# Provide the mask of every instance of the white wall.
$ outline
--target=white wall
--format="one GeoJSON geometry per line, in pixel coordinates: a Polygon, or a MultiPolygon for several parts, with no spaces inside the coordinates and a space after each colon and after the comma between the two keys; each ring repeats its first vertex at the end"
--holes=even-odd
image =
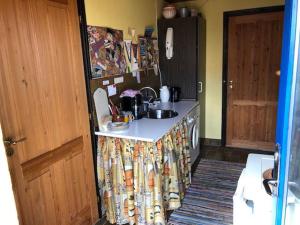
{"type": "Polygon", "coordinates": [[[4,146],[2,140],[3,140],[1,126],[0,127],[0,176],[1,180],[0,191],[0,224],[3,225],[15,225],[19,224],[17,214],[15,201],[13,193],[11,179],[10,175],[4,146]]]}

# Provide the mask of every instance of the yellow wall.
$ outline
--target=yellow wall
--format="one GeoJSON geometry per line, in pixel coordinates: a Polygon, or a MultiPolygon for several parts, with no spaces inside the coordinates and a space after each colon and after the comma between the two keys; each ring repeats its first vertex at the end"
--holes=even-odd
{"type": "MultiPolygon", "coordinates": [[[[223,12],[227,11],[251,8],[263,7],[275,5],[280,5],[284,4],[284,0],[197,0],[184,3],[179,3],[178,6],[186,5],[197,8],[206,20],[206,88],[205,131],[205,138],[221,139],[222,97],[222,68],[223,34],[223,12]]],[[[128,27],[136,28],[137,34],[143,34],[145,26],[150,25],[156,27],[156,18],[161,16],[161,10],[164,0],[85,0],[87,19],[87,24],[92,25],[105,26],[123,30],[125,39],[129,38],[128,33],[128,27]]]]}
{"type": "Polygon", "coordinates": [[[253,8],[263,7],[277,5],[284,5],[284,0],[196,0],[185,3],[178,4],[178,6],[187,5],[198,9],[206,20],[206,99],[206,107],[205,111],[206,116],[205,120],[205,138],[221,139],[221,127],[222,105],[222,65],[223,43],[223,12],[226,11],[253,8]]]}
{"type": "Polygon", "coordinates": [[[130,37],[128,34],[128,28],[130,27],[136,29],[136,34],[144,34],[144,28],[149,25],[150,25],[156,28],[156,8],[157,0],[85,0],[87,23],[88,25],[92,25],[108,27],[123,30],[124,38],[128,39],[130,37]]]}

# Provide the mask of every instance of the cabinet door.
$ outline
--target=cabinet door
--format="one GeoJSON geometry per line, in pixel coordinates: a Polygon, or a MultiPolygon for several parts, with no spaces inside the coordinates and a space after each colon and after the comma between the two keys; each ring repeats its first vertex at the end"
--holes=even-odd
{"type": "Polygon", "coordinates": [[[189,18],[163,19],[158,21],[158,35],[160,54],[159,52],[160,60],[160,67],[162,75],[162,82],[164,85],[181,87],[181,99],[197,99],[197,40],[198,36],[197,31],[197,17],[189,17],[189,18]],[[173,46],[174,50],[174,55],[169,61],[166,57],[165,43],[167,30],[169,27],[173,28],[174,36],[174,41],[173,46]]]}

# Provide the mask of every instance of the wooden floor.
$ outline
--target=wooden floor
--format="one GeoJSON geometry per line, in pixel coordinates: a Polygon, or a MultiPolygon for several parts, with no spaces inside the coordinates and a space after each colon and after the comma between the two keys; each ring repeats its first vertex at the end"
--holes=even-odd
{"type": "Polygon", "coordinates": [[[227,147],[209,146],[201,146],[200,155],[201,153],[201,158],[225,161],[242,163],[246,163],[248,155],[248,154],[253,153],[257,153],[271,155],[273,154],[273,152],[267,151],[253,150],[249,149],[231,148],[227,147]]]}

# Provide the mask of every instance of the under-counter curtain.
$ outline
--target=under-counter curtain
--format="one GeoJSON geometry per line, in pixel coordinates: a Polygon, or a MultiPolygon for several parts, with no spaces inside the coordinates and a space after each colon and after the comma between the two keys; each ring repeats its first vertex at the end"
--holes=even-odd
{"type": "Polygon", "coordinates": [[[166,210],[173,210],[180,207],[186,189],[190,186],[191,178],[191,168],[190,161],[189,144],[187,136],[187,125],[186,120],[184,120],[174,128],[167,134],[155,143],[108,137],[99,136],[98,143],[98,154],[97,159],[98,179],[102,202],[102,207],[106,214],[107,220],[111,223],[124,224],[153,225],[151,224],[160,225],[166,224],[165,217],[166,210]]]}

